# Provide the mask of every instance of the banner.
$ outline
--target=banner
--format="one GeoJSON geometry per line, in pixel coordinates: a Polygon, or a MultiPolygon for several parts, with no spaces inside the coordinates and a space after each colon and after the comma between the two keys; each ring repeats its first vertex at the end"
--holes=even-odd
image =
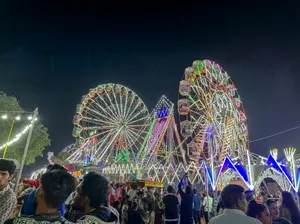
{"type": "Polygon", "coordinates": [[[148,187],[152,187],[163,188],[163,182],[155,181],[146,180],[145,182],[145,186],[148,187]]]}

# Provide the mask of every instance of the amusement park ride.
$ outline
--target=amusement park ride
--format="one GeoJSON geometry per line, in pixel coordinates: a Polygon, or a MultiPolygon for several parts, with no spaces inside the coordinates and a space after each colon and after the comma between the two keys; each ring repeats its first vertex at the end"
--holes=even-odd
{"type": "Polygon", "coordinates": [[[73,122],[74,126],[73,135],[76,139],[76,143],[64,150],[69,155],[65,162],[72,164],[93,164],[99,167],[104,174],[116,179],[121,176],[125,179],[131,179],[133,175],[140,179],[149,179],[163,182],[174,183],[179,181],[182,173],[188,172],[192,183],[207,183],[213,190],[223,187],[232,180],[238,179],[243,181],[249,190],[258,189],[263,180],[268,177],[274,179],[283,190],[299,191],[300,175],[300,159],[294,157],[296,150],[292,148],[284,149],[285,160],[279,161],[277,157],[279,150],[272,150],[268,158],[250,152],[247,123],[247,119],[240,96],[234,84],[225,70],[218,64],[209,60],[196,61],[184,70],[184,79],[180,81],[179,89],[178,110],[180,122],[180,135],[177,129],[175,115],[174,104],[163,95],[150,115],[142,99],[136,93],[124,86],[117,84],[104,84],[90,90],[88,94],[84,95],[77,107],[73,122]]]}

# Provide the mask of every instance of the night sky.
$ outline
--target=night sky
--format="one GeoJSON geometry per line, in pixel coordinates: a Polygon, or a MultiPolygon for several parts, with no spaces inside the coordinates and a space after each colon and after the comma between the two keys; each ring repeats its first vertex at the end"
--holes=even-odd
{"type": "MultiPolygon", "coordinates": [[[[300,125],[300,91],[299,87],[300,77],[300,18],[299,5],[281,6],[256,4],[251,5],[215,3],[181,4],[170,2],[163,4],[122,4],[115,2],[111,5],[89,4],[61,1],[41,4],[40,1],[9,1],[5,5],[1,3],[0,18],[0,91],[16,96],[25,110],[32,110],[38,106],[41,121],[49,130],[52,145],[46,149],[44,155],[48,151],[58,152],[75,141],[72,135],[72,119],[81,96],[97,85],[109,82],[122,84],[133,90],[144,100],[150,112],[163,93],[176,103],[178,98],[178,85],[183,76],[184,69],[197,59],[210,59],[219,63],[228,73],[236,85],[241,96],[248,119],[250,141],[258,138],[300,125]]],[[[300,149],[299,129],[276,137],[250,144],[250,150],[263,155],[267,154],[270,149],[292,146],[300,149]]],[[[35,167],[26,168],[27,173],[40,167],[46,163],[45,155],[43,159],[39,159],[35,167]]]]}

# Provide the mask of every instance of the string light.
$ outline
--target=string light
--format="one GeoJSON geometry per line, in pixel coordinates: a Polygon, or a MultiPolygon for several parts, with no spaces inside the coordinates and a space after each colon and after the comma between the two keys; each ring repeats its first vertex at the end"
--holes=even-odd
{"type": "Polygon", "coordinates": [[[0,145],[0,150],[4,149],[6,145],[10,146],[12,143],[16,142],[25,134],[26,134],[32,125],[33,124],[30,124],[26,126],[22,131],[23,132],[21,132],[15,136],[12,140],[5,144],[1,146],[0,145]]]}

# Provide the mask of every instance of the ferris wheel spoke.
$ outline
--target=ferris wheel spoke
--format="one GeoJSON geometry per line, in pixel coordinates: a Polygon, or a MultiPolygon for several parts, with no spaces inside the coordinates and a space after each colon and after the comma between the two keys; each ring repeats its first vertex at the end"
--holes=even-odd
{"type": "MultiPolygon", "coordinates": [[[[109,118],[94,110],[88,107],[85,108],[90,111],[91,111],[96,114],[105,119],[105,120],[109,120],[109,118]]],[[[92,115],[91,112],[90,115],[92,115]]],[[[95,115],[95,117],[96,117],[96,116],[95,115]]]]}
{"type": "Polygon", "coordinates": [[[190,109],[191,112],[200,116],[201,116],[203,115],[198,112],[194,110],[190,109]]]}
{"type": "Polygon", "coordinates": [[[141,133],[145,133],[145,134],[148,132],[143,129],[136,128],[134,127],[130,127],[129,130],[134,130],[136,132],[141,133]]]}
{"type": "Polygon", "coordinates": [[[129,105],[127,113],[125,113],[124,118],[125,116],[125,120],[127,120],[128,114],[129,114],[134,101],[135,101],[133,96],[133,99],[129,99],[130,101],[130,105],[129,105]]]}
{"type": "MultiPolygon", "coordinates": [[[[144,117],[139,118],[136,120],[132,121],[136,116],[132,118],[128,121],[128,124],[133,124],[137,122],[143,121],[144,120],[149,118],[146,116],[142,116],[144,117]]],[[[140,112],[136,115],[141,115],[141,112],[140,112]]]]}
{"type": "MultiPolygon", "coordinates": [[[[112,107],[115,112],[115,113],[117,116],[118,118],[119,115],[117,109],[115,107],[116,102],[113,101],[109,95],[109,94],[105,89],[106,95],[108,98],[110,102],[111,107],[112,107]]],[[[111,91],[113,91],[112,89],[111,91]]]]}
{"type": "Polygon", "coordinates": [[[82,120],[89,123],[97,125],[101,124],[112,125],[112,122],[110,122],[102,120],[92,118],[88,117],[83,117],[82,120]]]}
{"type": "Polygon", "coordinates": [[[136,156],[135,151],[134,149],[133,151],[134,141],[133,143],[131,137],[129,137],[129,132],[126,132],[125,134],[125,138],[126,138],[128,143],[130,143],[127,148],[129,148],[129,150],[130,150],[132,155],[133,155],[135,161],[136,156]]]}
{"type": "MultiPolygon", "coordinates": [[[[105,142],[116,132],[118,131],[115,129],[114,130],[110,130],[112,131],[105,136],[105,138],[103,135],[103,139],[100,140],[98,145],[100,146],[96,149],[95,155],[96,154],[98,154],[99,150],[102,150],[102,147],[105,142]]],[[[106,153],[102,152],[101,152],[102,156],[106,153]]],[[[99,161],[98,158],[97,161],[99,161]]]]}
{"type": "Polygon", "coordinates": [[[113,94],[115,101],[116,108],[118,113],[119,117],[121,117],[121,113],[120,109],[118,105],[120,105],[121,103],[120,101],[120,104],[118,102],[116,96],[115,91],[111,91],[113,92],[113,94]]]}
{"type": "Polygon", "coordinates": [[[132,115],[138,107],[138,105],[139,107],[138,102],[132,111],[127,117],[126,119],[129,121],[127,122],[129,122],[141,113],[141,111],[138,112],[135,116],[131,117],[132,115]]]}
{"type": "Polygon", "coordinates": [[[103,151],[100,155],[97,160],[100,161],[102,158],[104,156],[111,145],[117,137],[119,133],[122,129],[123,128],[119,128],[118,130],[111,141],[107,144],[103,150],[103,151]]]}
{"type": "MultiPolygon", "coordinates": [[[[111,113],[107,113],[114,118],[114,121],[117,121],[117,114],[113,111],[112,110],[105,100],[106,99],[102,99],[104,98],[97,93],[98,97],[99,95],[98,99],[99,99],[104,103],[106,107],[109,111],[111,113]]],[[[106,94],[108,94],[107,91],[106,94]]]]}
{"type": "Polygon", "coordinates": [[[96,106],[102,110],[100,111],[103,111],[106,115],[107,116],[112,116],[112,118],[110,118],[116,121],[116,117],[112,115],[115,115],[110,113],[102,107],[97,101],[98,100],[93,100],[91,101],[95,103],[95,105],[98,105],[96,106]]]}
{"type": "MultiPolygon", "coordinates": [[[[105,142],[106,138],[105,139],[103,135],[103,138],[98,141],[94,147],[93,157],[95,158],[97,154],[98,150],[96,149],[100,149],[101,146],[104,142],[105,142]],[[99,147],[96,146],[100,145],[99,147]]],[[[110,134],[109,132],[108,137],[110,134]]]]}
{"type": "Polygon", "coordinates": [[[126,92],[125,97],[124,111],[122,115],[124,117],[126,117],[126,111],[127,113],[126,109],[128,101],[128,92],[126,92]]]}
{"type": "Polygon", "coordinates": [[[83,127],[82,130],[105,130],[113,128],[115,126],[94,126],[90,127],[83,127]]]}
{"type": "MultiPolygon", "coordinates": [[[[134,161],[137,161],[137,158],[136,153],[140,152],[139,151],[139,147],[136,147],[136,141],[133,141],[131,136],[130,136],[129,132],[127,133],[126,134],[126,138],[127,138],[130,143],[131,141],[131,143],[130,147],[129,147],[132,154],[134,158],[133,157],[134,161]]],[[[138,143],[140,143],[139,140],[138,143]]]]}
{"type": "MultiPolygon", "coordinates": [[[[137,134],[133,131],[129,130],[129,132],[127,132],[130,137],[131,141],[133,141],[132,139],[134,139],[134,142],[140,143],[139,144],[139,146],[142,146],[142,142],[139,141],[141,140],[139,140],[141,136],[137,134]],[[136,137],[133,135],[136,134],[136,137]]],[[[139,149],[139,147],[135,147],[137,148],[138,151],[139,149]]],[[[135,145],[134,143],[132,144],[135,145]]]]}
{"type": "Polygon", "coordinates": [[[120,91],[119,95],[120,105],[120,109],[121,113],[120,113],[122,117],[124,116],[123,107],[122,97],[122,93],[120,91]]]}

